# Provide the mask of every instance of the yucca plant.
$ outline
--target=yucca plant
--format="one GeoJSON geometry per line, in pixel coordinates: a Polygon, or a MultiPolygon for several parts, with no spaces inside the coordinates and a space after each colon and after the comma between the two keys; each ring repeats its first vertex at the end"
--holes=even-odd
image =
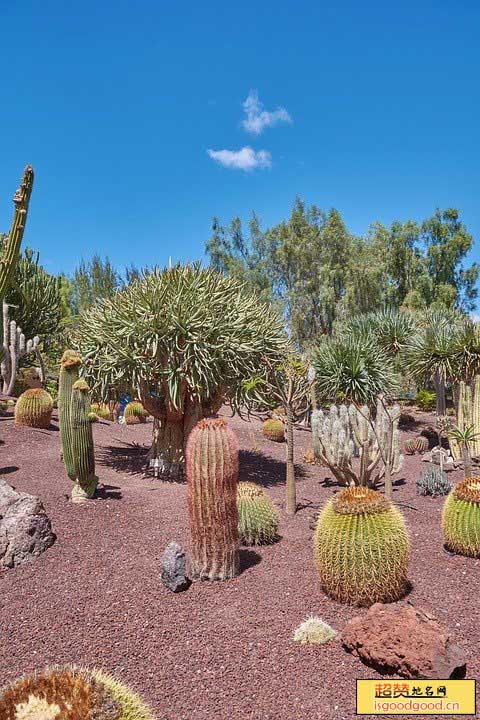
{"type": "Polygon", "coordinates": [[[108,387],[125,384],[137,392],[146,411],[154,417],[154,445],[152,449],[152,463],[163,476],[176,477],[183,471],[185,442],[192,428],[201,418],[215,414],[226,397],[236,410],[246,398],[242,380],[266,373],[262,360],[266,357],[274,363],[281,359],[285,351],[286,340],[281,319],[265,306],[238,281],[196,264],[164,269],[156,268],[109,299],[102,300],[82,315],[75,329],[74,338],[84,357],[86,376],[92,378],[100,395],[106,398],[108,387]]]}
{"type": "Polygon", "coordinates": [[[415,331],[416,325],[414,317],[411,313],[398,311],[390,308],[386,308],[381,310],[356,316],[345,322],[337,334],[344,339],[352,335],[359,341],[368,339],[373,341],[388,357],[393,358],[399,355],[406,346],[415,331]]]}

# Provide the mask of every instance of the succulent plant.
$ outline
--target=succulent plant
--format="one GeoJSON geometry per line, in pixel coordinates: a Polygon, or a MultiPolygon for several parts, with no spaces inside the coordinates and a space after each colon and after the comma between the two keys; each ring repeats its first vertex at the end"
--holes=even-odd
{"type": "Polygon", "coordinates": [[[75,351],[67,350],[63,354],[60,364],[59,383],[58,406],[60,434],[62,446],[63,458],[67,473],[71,480],[75,482],[76,476],[76,468],[73,455],[71,411],[71,402],[73,386],[79,377],[79,369],[82,363],[80,356],[75,351]]]}
{"type": "Polygon", "coordinates": [[[238,466],[238,445],[235,436],[224,419],[218,418],[210,418],[199,421],[190,434],[186,449],[186,470],[188,490],[188,509],[192,544],[191,553],[191,563],[192,575],[194,579],[224,580],[236,576],[239,571],[239,556],[237,490],[238,466]]]}
{"type": "Polygon", "coordinates": [[[128,425],[134,424],[145,423],[148,416],[148,414],[140,401],[132,401],[127,404],[125,408],[124,413],[125,423],[128,425]]]}
{"type": "Polygon", "coordinates": [[[410,543],[403,516],[386,497],[373,490],[363,487],[349,487],[336,494],[326,505],[318,519],[315,535],[315,557],[323,588],[327,594],[340,602],[363,606],[369,606],[376,602],[391,602],[399,599],[406,591],[410,543]]]}
{"type": "Polygon", "coordinates": [[[429,464],[416,481],[418,495],[425,496],[429,495],[433,497],[447,495],[450,491],[452,486],[447,477],[446,473],[439,467],[433,464],[429,464]]]}
{"type": "Polygon", "coordinates": [[[414,438],[411,438],[405,441],[404,448],[405,452],[410,455],[417,453],[422,454],[428,451],[429,447],[429,443],[427,438],[423,436],[419,436],[414,438]]]}
{"type": "Polygon", "coordinates": [[[239,521],[239,536],[244,545],[259,545],[272,543],[278,538],[278,518],[277,513],[269,496],[260,486],[250,482],[239,482],[237,488],[237,502],[239,521]]]}
{"type": "Polygon", "coordinates": [[[15,408],[15,424],[30,427],[47,429],[50,425],[53,406],[53,402],[51,397],[48,392],[40,388],[32,388],[24,392],[18,399],[15,408]]]}
{"type": "Polygon", "coordinates": [[[102,402],[96,403],[91,403],[91,411],[97,415],[99,419],[106,420],[110,419],[110,412],[108,406],[102,402]]]}
{"type": "Polygon", "coordinates": [[[445,502],[442,518],[443,532],[447,548],[458,554],[476,558],[480,557],[480,477],[471,477],[457,483],[448,496],[445,502]]]}
{"type": "Polygon", "coordinates": [[[152,713],[137,694],[108,674],[100,670],[69,666],[49,668],[21,678],[0,690],[0,717],[5,720],[154,720],[152,713]]]}
{"type": "Polygon", "coordinates": [[[302,644],[322,644],[331,640],[337,636],[337,632],[333,628],[316,616],[311,616],[305,621],[295,630],[293,640],[302,644]]]}
{"type": "Polygon", "coordinates": [[[276,442],[285,442],[285,425],[280,419],[268,419],[263,423],[262,430],[263,435],[269,439],[276,442]]]}
{"type": "Polygon", "coordinates": [[[88,415],[88,418],[91,423],[94,423],[99,422],[100,418],[99,417],[95,412],[91,411],[90,411],[88,415]]]}
{"type": "Polygon", "coordinates": [[[89,417],[90,411],[89,386],[83,379],[79,379],[73,384],[71,400],[71,420],[72,426],[71,435],[73,460],[75,467],[75,479],[72,491],[72,501],[79,502],[92,498],[95,492],[99,480],[95,474],[95,464],[93,440],[91,423],[89,417]]]}

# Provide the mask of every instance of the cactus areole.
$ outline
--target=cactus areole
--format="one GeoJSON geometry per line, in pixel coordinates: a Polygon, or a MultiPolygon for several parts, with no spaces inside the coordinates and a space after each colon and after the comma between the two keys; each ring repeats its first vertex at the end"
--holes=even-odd
{"type": "Polygon", "coordinates": [[[188,508],[191,537],[191,571],[193,579],[224,580],[234,577],[239,571],[239,551],[237,495],[238,461],[238,445],[235,437],[224,419],[202,419],[191,432],[188,440],[186,452],[186,469],[188,489],[188,508]]]}
{"type": "Polygon", "coordinates": [[[76,328],[75,345],[84,359],[84,374],[95,392],[105,398],[111,386],[128,386],[139,398],[148,414],[154,417],[151,464],[159,475],[175,478],[184,473],[185,446],[189,433],[200,419],[215,415],[224,400],[228,399],[235,410],[244,402],[243,380],[264,373],[263,357],[268,357],[274,365],[285,355],[286,341],[282,321],[272,310],[260,303],[256,296],[247,292],[240,282],[197,264],[162,269],[156,268],[111,298],[100,301],[82,315],[76,328]]]}

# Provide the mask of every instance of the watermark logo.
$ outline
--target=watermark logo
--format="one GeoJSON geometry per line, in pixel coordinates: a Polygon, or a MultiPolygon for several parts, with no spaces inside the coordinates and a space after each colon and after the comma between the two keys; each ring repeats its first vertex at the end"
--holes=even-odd
{"type": "Polygon", "coordinates": [[[356,715],[476,715],[476,680],[422,680],[400,681],[357,680],[356,695],[356,715]]]}

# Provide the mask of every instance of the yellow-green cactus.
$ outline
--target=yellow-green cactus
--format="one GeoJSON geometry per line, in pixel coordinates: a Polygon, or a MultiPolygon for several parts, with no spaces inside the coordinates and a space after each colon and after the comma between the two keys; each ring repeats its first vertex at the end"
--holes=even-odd
{"type": "Polygon", "coordinates": [[[91,403],[91,411],[96,414],[99,419],[106,420],[110,419],[110,412],[108,406],[102,402],[96,403],[91,403]]]}
{"type": "Polygon", "coordinates": [[[273,441],[278,442],[285,442],[285,425],[281,420],[277,419],[268,419],[263,423],[262,430],[264,436],[273,441]]]}
{"type": "Polygon", "coordinates": [[[244,545],[259,545],[272,543],[278,538],[278,518],[277,513],[269,496],[262,488],[252,482],[239,482],[237,488],[237,503],[239,519],[239,536],[244,545]]]}
{"type": "Polygon", "coordinates": [[[148,416],[148,414],[145,410],[141,402],[137,401],[132,401],[127,404],[125,408],[124,413],[125,423],[128,425],[134,424],[145,423],[148,416]]]}
{"type": "Polygon", "coordinates": [[[386,497],[375,491],[364,487],[349,487],[336,494],[326,505],[319,517],[315,534],[315,558],[323,587],[326,593],[340,602],[363,606],[369,606],[376,602],[392,602],[403,596],[408,586],[407,577],[410,543],[403,516],[386,497]]]}
{"type": "Polygon", "coordinates": [[[456,484],[446,499],[443,511],[442,522],[446,547],[456,553],[476,558],[480,557],[480,477],[470,477],[456,484]]]}
{"type": "Polygon", "coordinates": [[[18,399],[15,408],[15,424],[35,428],[41,428],[45,429],[49,428],[51,420],[53,406],[53,402],[49,393],[40,388],[32,388],[24,392],[18,399]]]}

